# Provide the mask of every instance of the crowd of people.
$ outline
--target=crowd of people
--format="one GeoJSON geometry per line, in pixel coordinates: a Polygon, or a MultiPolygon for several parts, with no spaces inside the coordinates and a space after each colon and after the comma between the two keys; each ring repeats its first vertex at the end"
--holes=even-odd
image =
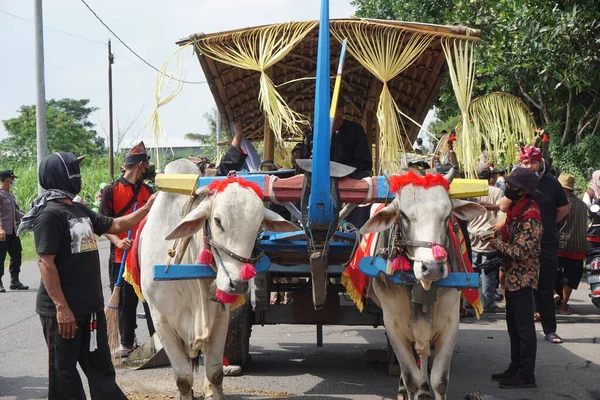
{"type": "MultiPolygon", "coordinates": [[[[100,271],[101,267],[95,235],[105,235],[111,243],[108,267],[111,291],[117,280],[125,252],[131,249],[138,224],[149,211],[156,196],[146,182],[153,173],[146,149],[142,141],[125,155],[121,176],[103,188],[99,196],[99,213],[76,201],[81,188],[80,164],[84,158],[68,153],[55,153],[44,159],[39,168],[39,182],[45,193],[36,199],[27,213],[21,211],[11,190],[17,178],[11,170],[0,171],[0,263],[9,255],[10,290],[28,290],[20,280],[21,246],[18,234],[27,230],[33,231],[41,278],[36,305],[49,351],[49,399],[84,398],[82,383],[76,368],[78,363],[87,375],[93,399],[126,398],[115,382],[115,374],[108,345],[100,271]]],[[[488,195],[472,199],[486,208],[486,214],[465,223],[474,268],[481,273],[481,299],[486,313],[505,313],[511,343],[510,362],[506,370],[491,377],[505,387],[526,388],[535,386],[536,335],[535,321],[541,322],[546,341],[557,344],[563,341],[557,333],[556,312],[570,315],[569,298],[581,281],[586,250],[591,247],[600,247],[600,215],[588,215],[588,206],[600,203],[600,171],[594,172],[589,189],[580,200],[575,193],[574,176],[562,173],[557,179],[546,172],[546,165],[539,148],[527,146],[521,149],[518,165],[509,175],[486,164],[476,166],[477,177],[488,182],[488,195]]],[[[360,179],[372,174],[372,160],[367,138],[361,125],[343,119],[343,99],[333,122],[331,160],[356,167],[353,178],[360,179]]],[[[119,307],[120,357],[126,357],[137,347],[136,338],[138,297],[130,283],[124,282],[120,294],[119,307]]],[[[218,167],[205,158],[190,157],[203,175],[212,167],[216,176],[224,176],[233,170],[240,170],[249,155],[242,149],[243,135],[241,124],[235,123],[235,135],[218,167]]],[[[358,208],[346,219],[358,228],[368,219],[368,208],[358,208]]],[[[292,165],[296,158],[310,156],[310,151],[300,145],[292,151],[292,165]]],[[[154,329],[148,307],[144,303],[145,317],[151,335],[154,329]]],[[[417,141],[416,153],[428,153],[421,141],[417,141]]],[[[4,266],[0,271],[0,293],[5,291],[2,281],[4,266]]]]}

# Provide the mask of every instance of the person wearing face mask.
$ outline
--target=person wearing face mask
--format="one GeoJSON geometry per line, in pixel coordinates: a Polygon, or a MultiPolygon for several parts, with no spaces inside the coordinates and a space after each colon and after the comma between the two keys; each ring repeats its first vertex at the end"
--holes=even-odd
{"type": "Polygon", "coordinates": [[[557,344],[562,343],[562,339],[556,334],[556,322],[554,292],[554,286],[558,269],[558,254],[559,234],[558,223],[568,215],[569,211],[568,200],[562,186],[557,179],[547,174],[541,149],[531,146],[525,146],[520,149],[520,162],[521,166],[530,170],[537,174],[539,180],[538,191],[533,198],[540,208],[544,230],[540,263],[541,267],[538,287],[535,293],[536,309],[544,331],[545,340],[557,344]]]}
{"type": "MultiPolygon", "coordinates": [[[[124,165],[125,173],[102,190],[99,212],[103,215],[114,218],[132,214],[135,203],[141,208],[151,196],[152,190],[143,180],[153,178],[147,153],[144,143],[140,142],[129,150],[124,159],[124,165]]],[[[120,357],[127,357],[135,348],[135,330],[137,326],[137,315],[138,298],[132,285],[124,280],[120,291],[119,312],[119,327],[121,343],[120,357]]],[[[124,252],[131,249],[138,228],[136,225],[132,230],[131,238],[127,239],[127,231],[118,235],[110,234],[105,235],[111,243],[109,262],[109,271],[110,287],[112,291],[117,280],[124,252]]],[[[150,336],[155,332],[147,303],[143,303],[150,336]]]]}
{"type": "Polygon", "coordinates": [[[137,212],[118,218],[111,218],[97,214],[86,206],[73,200],[81,190],[80,158],[71,153],[58,152],[50,155],[41,161],[38,172],[39,184],[46,191],[34,201],[31,208],[21,220],[17,233],[33,230],[41,280],[36,301],[36,311],[40,317],[48,352],[48,400],[85,399],[85,392],[77,367],[78,363],[86,375],[92,399],[103,400],[125,400],[126,396],[117,385],[109,347],[100,269],[100,260],[96,237],[105,233],[117,234],[132,228],[149,212],[155,197],[151,197],[137,212]]]}
{"type": "Polygon", "coordinates": [[[16,234],[16,223],[21,219],[24,214],[19,208],[14,195],[11,191],[11,187],[13,187],[17,178],[12,170],[0,171],[0,293],[6,292],[2,280],[4,272],[4,262],[8,253],[10,260],[9,269],[11,277],[11,282],[9,288],[12,290],[26,290],[30,288],[22,284],[19,279],[22,250],[20,239],[16,234]]]}
{"type": "Polygon", "coordinates": [[[542,217],[540,209],[534,200],[539,181],[534,172],[524,168],[516,168],[506,179],[505,197],[511,201],[506,211],[506,220],[501,232],[501,240],[493,239],[488,243],[505,257],[504,265],[505,271],[501,282],[506,291],[506,318],[511,347],[511,362],[505,371],[491,376],[492,380],[499,381],[501,388],[537,388],[534,375],[537,344],[533,315],[533,291],[538,285],[540,266],[540,255],[543,232],[542,217]]]}

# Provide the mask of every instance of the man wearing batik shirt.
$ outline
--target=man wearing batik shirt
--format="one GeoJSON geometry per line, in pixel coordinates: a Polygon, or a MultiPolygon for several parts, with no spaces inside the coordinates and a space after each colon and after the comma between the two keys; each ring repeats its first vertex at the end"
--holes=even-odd
{"type": "MultiPolygon", "coordinates": [[[[151,196],[152,190],[143,180],[152,178],[153,172],[150,167],[149,158],[144,143],[140,142],[127,153],[124,160],[125,173],[103,189],[100,207],[100,214],[114,218],[132,214],[136,203],[140,209],[151,196]]],[[[119,302],[119,327],[121,342],[120,357],[127,357],[135,348],[135,330],[137,326],[137,312],[138,298],[132,285],[123,279],[119,302]]],[[[110,287],[112,291],[116,283],[125,251],[130,251],[136,235],[138,226],[132,229],[131,239],[127,237],[129,233],[125,232],[118,235],[112,234],[105,235],[111,243],[111,251],[109,261],[109,271],[110,287]]],[[[155,332],[148,306],[144,303],[147,324],[150,336],[155,332]]]]}
{"type": "Polygon", "coordinates": [[[502,388],[537,388],[534,376],[537,342],[533,317],[533,290],[537,287],[540,268],[540,255],[543,232],[542,219],[539,207],[533,199],[539,180],[534,172],[524,168],[517,168],[506,179],[507,184],[505,194],[512,202],[507,212],[506,222],[502,231],[502,240],[493,240],[489,243],[505,257],[505,272],[502,283],[506,291],[506,314],[507,326],[511,344],[511,361],[508,369],[501,373],[492,375],[492,380],[499,381],[502,388]]]}

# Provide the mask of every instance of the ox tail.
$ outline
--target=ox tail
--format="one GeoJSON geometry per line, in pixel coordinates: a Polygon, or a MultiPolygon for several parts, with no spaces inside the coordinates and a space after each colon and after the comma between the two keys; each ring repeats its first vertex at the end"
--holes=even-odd
{"type": "Polygon", "coordinates": [[[429,371],[428,365],[429,357],[419,357],[420,370],[422,378],[422,382],[421,387],[419,393],[431,395],[431,387],[429,371]]]}

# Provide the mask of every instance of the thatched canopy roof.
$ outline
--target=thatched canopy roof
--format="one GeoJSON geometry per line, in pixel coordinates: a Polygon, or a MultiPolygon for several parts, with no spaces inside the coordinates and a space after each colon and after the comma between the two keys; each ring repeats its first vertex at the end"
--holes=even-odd
{"type": "MultiPolygon", "coordinates": [[[[441,45],[441,38],[454,38],[468,40],[478,40],[479,32],[463,26],[445,26],[377,20],[337,19],[330,24],[351,24],[360,21],[372,27],[385,26],[419,34],[427,34],[434,38],[429,46],[413,64],[389,82],[392,95],[402,111],[421,124],[436,97],[447,72],[446,60],[441,45]]],[[[197,55],[222,118],[227,130],[231,121],[241,121],[247,137],[251,140],[262,140],[265,120],[258,101],[260,72],[230,66],[212,59],[197,51],[197,55]]],[[[315,79],[306,79],[286,84],[295,79],[315,77],[316,72],[318,24],[282,59],[266,72],[277,86],[277,90],[291,109],[305,116],[312,125],[315,97],[315,79]]],[[[366,130],[371,139],[375,138],[377,126],[375,118],[382,83],[347,52],[343,74],[342,95],[345,99],[344,114],[346,118],[361,124],[366,130]]],[[[225,42],[234,34],[260,28],[256,27],[240,30],[209,34],[195,34],[177,43],[181,45],[218,38],[225,42]]],[[[331,35],[331,74],[335,76],[341,48],[340,42],[331,35]]],[[[413,142],[420,129],[413,123],[402,117],[408,138],[413,142]]],[[[332,89],[334,82],[332,78],[331,83],[332,89]]]]}

